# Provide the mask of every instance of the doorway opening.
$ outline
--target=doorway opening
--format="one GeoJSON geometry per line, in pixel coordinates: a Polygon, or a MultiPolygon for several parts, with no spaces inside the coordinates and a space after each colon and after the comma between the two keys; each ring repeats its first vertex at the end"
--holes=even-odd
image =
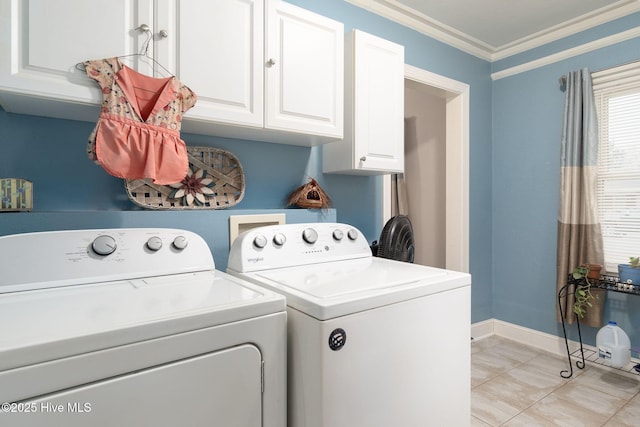
{"type": "MultiPolygon", "coordinates": [[[[435,106],[441,105],[442,110],[434,115],[444,117],[444,125],[442,131],[442,137],[434,136],[443,146],[417,150],[434,154],[436,162],[440,157],[440,168],[432,168],[435,173],[425,177],[424,174],[406,177],[414,188],[424,184],[424,188],[417,192],[432,191],[432,204],[437,203],[444,204],[444,209],[440,206],[429,206],[428,201],[420,212],[420,207],[416,207],[417,217],[410,216],[415,228],[421,232],[415,234],[417,263],[420,242],[434,237],[436,248],[433,244],[422,245],[422,251],[432,253],[428,256],[422,256],[423,263],[437,264],[446,269],[468,272],[469,266],[469,88],[467,84],[405,64],[405,90],[409,95],[405,101],[405,127],[407,131],[406,138],[415,138],[410,133],[415,129],[416,117],[406,116],[413,111],[407,105],[407,101],[415,102],[416,97],[424,96],[423,101],[435,106]],[[414,224],[422,217],[428,217],[420,224],[414,224]],[[443,182],[428,182],[424,179],[438,180],[443,182]]],[[[391,176],[386,174],[383,178],[383,224],[391,217],[391,176]]],[[[405,152],[405,163],[406,167],[421,161],[415,152],[409,153],[405,152]]],[[[412,149],[419,149],[421,142],[418,136],[412,143],[412,149]]],[[[429,169],[428,165],[418,167],[414,165],[414,170],[429,169]]],[[[411,211],[411,199],[409,199],[409,208],[411,211]]]]}

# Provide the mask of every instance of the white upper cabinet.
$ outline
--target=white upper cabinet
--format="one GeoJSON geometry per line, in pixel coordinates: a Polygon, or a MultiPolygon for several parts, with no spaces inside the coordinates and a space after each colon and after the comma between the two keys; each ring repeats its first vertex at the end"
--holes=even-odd
{"type": "Polygon", "coordinates": [[[317,15],[284,2],[268,0],[267,22],[266,65],[265,79],[266,83],[266,127],[273,129],[289,129],[310,132],[340,139],[343,135],[343,115],[344,33],[343,24],[317,15]]]}
{"type": "Polygon", "coordinates": [[[345,117],[344,140],[323,146],[323,172],[328,173],[335,173],[365,175],[373,175],[393,173],[402,173],[404,169],[404,47],[400,45],[360,31],[355,30],[345,36],[345,117]]]}
{"type": "Polygon", "coordinates": [[[9,59],[0,63],[0,104],[6,111],[88,121],[96,120],[101,96],[96,83],[75,67],[80,61],[141,53],[147,39],[147,33],[136,29],[145,24],[153,31],[148,53],[158,62],[134,55],[123,59],[124,63],[148,75],[168,76],[165,67],[198,95],[197,105],[185,114],[182,131],[204,134],[304,145],[314,145],[342,138],[343,102],[343,24],[277,0],[55,0],[0,0],[0,22],[7,23],[0,28],[0,57],[9,59]]]}

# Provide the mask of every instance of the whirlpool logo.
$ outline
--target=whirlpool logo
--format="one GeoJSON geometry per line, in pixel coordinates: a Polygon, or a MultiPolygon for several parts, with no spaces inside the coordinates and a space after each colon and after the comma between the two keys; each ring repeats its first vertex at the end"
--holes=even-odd
{"type": "Polygon", "coordinates": [[[256,257],[252,258],[247,258],[247,262],[252,263],[257,263],[262,261],[265,259],[262,257],[256,257]]]}

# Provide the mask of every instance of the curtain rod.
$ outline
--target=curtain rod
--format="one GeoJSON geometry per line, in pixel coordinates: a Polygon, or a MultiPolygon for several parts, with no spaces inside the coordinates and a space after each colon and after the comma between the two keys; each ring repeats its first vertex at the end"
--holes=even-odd
{"type": "MultiPolygon", "coordinates": [[[[612,66],[606,67],[595,71],[591,71],[589,72],[593,75],[595,73],[601,72],[612,68],[620,67],[628,65],[637,63],[640,64],[640,59],[635,59],[623,63],[612,66]]],[[[559,81],[560,90],[563,92],[566,90],[566,80],[567,78],[566,74],[560,77],[558,81],[559,81]]]]}

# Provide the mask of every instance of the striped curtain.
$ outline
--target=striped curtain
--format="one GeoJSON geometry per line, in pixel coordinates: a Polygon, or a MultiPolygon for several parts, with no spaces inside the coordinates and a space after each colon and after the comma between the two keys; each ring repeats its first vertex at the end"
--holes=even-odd
{"type": "MultiPolygon", "coordinates": [[[[561,179],[557,250],[557,291],[566,284],[567,276],[577,266],[584,263],[604,265],[604,258],[602,236],[598,216],[596,191],[597,187],[598,135],[597,118],[590,72],[586,68],[564,75],[565,104],[561,144],[561,179]]],[[[593,293],[598,296],[582,321],[589,326],[598,327],[602,326],[605,292],[594,289],[593,293]]],[[[572,308],[574,302],[572,293],[564,301],[567,322],[572,323],[575,317],[572,308]]]]}

